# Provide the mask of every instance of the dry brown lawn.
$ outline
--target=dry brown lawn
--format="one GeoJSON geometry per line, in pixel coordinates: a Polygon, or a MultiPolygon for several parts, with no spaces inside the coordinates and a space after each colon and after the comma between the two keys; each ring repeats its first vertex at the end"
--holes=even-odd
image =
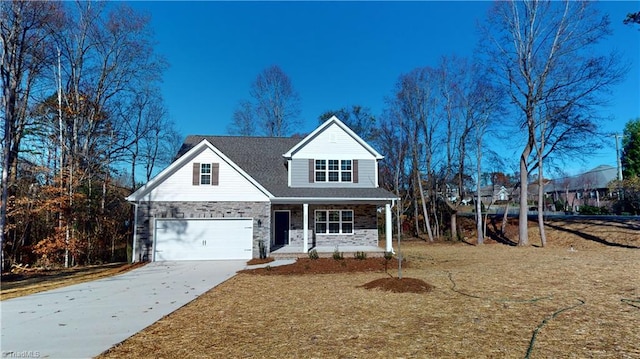
{"type": "MultiPolygon", "coordinates": [[[[383,272],[366,272],[329,274],[261,275],[241,273],[100,356],[104,358],[142,357],[169,358],[426,358],[640,358],[640,222],[613,222],[593,221],[574,223],[552,221],[548,227],[548,246],[544,248],[511,246],[493,242],[483,246],[455,243],[428,244],[422,241],[408,241],[402,244],[402,251],[410,264],[402,272],[404,277],[420,279],[434,287],[430,292],[417,294],[364,289],[362,285],[389,276],[383,272]]],[[[532,243],[536,241],[536,228],[531,227],[532,243]]],[[[399,275],[396,267],[388,274],[399,275]]]]}
{"type": "Polygon", "coordinates": [[[76,284],[116,275],[144,265],[144,263],[129,264],[123,263],[113,263],[109,264],[61,269],[25,268],[15,268],[11,273],[2,273],[0,296],[0,300],[5,300],[76,284]]]}

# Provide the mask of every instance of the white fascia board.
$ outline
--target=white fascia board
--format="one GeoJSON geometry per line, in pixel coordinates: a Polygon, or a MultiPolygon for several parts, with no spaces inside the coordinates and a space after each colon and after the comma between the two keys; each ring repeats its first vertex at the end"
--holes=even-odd
{"type": "Polygon", "coordinates": [[[337,125],[344,130],[347,134],[353,138],[362,146],[369,152],[378,160],[382,160],[384,157],[374,149],[365,141],[335,116],[333,116],[328,120],[326,121],[317,128],[303,139],[291,149],[282,156],[286,158],[290,159],[293,155],[296,152],[302,147],[303,147],[321,132],[333,124],[337,125]]]}
{"type": "Polygon", "coordinates": [[[394,197],[384,198],[349,198],[339,197],[335,198],[321,197],[277,197],[270,200],[272,204],[299,203],[334,203],[338,204],[347,203],[385,203],[391,201],[395,201],[399,199],[394,197]]]}
{"type": "Polygon", "coordinates": [[[162,171],[152,179],[140,188],[124,199],[130,202],[136,202],[147,195],[150,190],[154,188],[163,181],[178,168],[187,162],[205,147],[211,150],[237,171],[270,199],[274,197],[270,192],[221,152],[207,140],[204,139],[192,148],[162,171]]]}
{"type": "Polygon", "coordinates": [[[257,181],[236,164],[223,153],[205,139],[204,138],[203,143],[205,141],[210,149],[219,156],[233,168],[237,171],[264,194],[271,199],[271,198],[275,197],[257,181]]]}

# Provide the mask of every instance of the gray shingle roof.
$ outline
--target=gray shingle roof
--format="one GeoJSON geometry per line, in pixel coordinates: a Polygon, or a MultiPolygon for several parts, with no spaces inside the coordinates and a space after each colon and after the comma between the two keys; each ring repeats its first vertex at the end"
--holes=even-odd
{"type": "Polygon", "coordinates": [[[214,136],[192,135],[186,138],[176,158],[180,157],[204,139],[207,140],[271,193],[276,197],[285,198],[309,198],[382,199],[396,198],[393,194],[381,188],[288,188],[288,173],[285,160],[282,155],[295,146],[302,138],[227,136],[214,136]]]}
{"type": "Polygon", "coordinates": [[[570,191],[602,189],[606,188],[611,181],[617,178],[617,171],[614,167],[606,165],[601,165],[589,171],[575,176],[556,179],[552,180],[549,184],[545,185],[545,192],[562,192],[566,190],[570,191]]]}

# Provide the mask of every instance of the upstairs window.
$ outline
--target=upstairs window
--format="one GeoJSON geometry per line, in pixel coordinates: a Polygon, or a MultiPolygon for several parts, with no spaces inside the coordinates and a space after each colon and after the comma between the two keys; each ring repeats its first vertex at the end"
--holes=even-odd
{"type": "Polygon", "coordinates": [[[210,185],[211,183],[211,164],[209,163],[203,163],[201,164],[200,173],[200,184],[203,185],[210,185]]]}
{"type": "Polygon", "coordinates": [[[207,185],[218,186],[219,182],[219,163],[193,163],[193,169],[192,184],[195,186],[203,185],[207,185]]]}
{"type": "Polygon", "coordinates": [[[326,180],[326,160],[316,160],[315,163],[315,181],[318,182],[325,182],[326,180]]]}
{"type": "Polygon", "coordinates": [[[352,160],[315,160],[315,182],[352,182],[353,172],[352,160]]]}

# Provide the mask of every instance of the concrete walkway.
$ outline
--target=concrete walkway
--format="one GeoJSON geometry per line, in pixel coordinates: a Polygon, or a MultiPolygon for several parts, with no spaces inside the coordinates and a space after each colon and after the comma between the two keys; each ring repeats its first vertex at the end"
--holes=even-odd
{"type": "Polygon", "coordinates": [[[88,358],[96,356],[198,297],[203,293],[223,282],[245,267],[245,261],[184,261],[180,262],[156,262],[120,275],[7,300],[0,302],[1,339],[0,346],[2,357],[79,358],[88,358]]]}

